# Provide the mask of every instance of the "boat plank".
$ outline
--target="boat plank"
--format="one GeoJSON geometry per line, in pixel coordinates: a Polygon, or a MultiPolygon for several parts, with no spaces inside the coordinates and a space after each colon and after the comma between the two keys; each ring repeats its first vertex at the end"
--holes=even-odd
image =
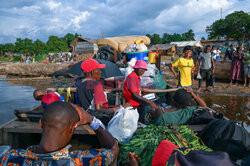
{"type": "MultiPolygon", "coordinates": [[[[13,122],[6,124],[3,128],[3,132],[6,133],[41,133],[42,131],[42,130],[39,125],[39,123],[35,122],[29,122],[17,121],[13,121],[13,122]]],[[[74,134],[79,134],[83,135],[88,134],[92,135],[96,133],[87,125],[81,125],[83,126],[79,126],[75,131],[74,134]]]]}

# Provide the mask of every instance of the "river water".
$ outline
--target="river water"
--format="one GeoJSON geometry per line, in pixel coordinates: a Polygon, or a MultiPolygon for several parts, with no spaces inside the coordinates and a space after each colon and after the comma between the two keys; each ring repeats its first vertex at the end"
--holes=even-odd
{"type": "Polygon", "coordinates": [[[0,125],[1,125],[7,122],[15,117],[14,113],[12,112],[16,109],[27,110],[29,110],[35,106],[39,105],[41,103],[33,98],[33,91],[35,90],[28,86],[12,86],[6,81],[0,81],[0,125]]]}

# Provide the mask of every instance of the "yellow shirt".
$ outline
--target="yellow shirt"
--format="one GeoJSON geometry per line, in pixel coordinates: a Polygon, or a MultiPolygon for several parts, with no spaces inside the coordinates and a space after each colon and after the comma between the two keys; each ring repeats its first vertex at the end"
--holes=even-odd
{"type": "Polygon", "coordinates": [[[172,66],[174,67],[178,67],[179,73],[180,71],[179,77],[179,81],[181,85],[181,86],[185,87],[186,86],[190,86],[192,85],[191,76],[191,71],[194,66],[194,63],[192,58],[190,59],[186,59],[182,57],[178,59],[173,62],[172,61],[172,66]]]}

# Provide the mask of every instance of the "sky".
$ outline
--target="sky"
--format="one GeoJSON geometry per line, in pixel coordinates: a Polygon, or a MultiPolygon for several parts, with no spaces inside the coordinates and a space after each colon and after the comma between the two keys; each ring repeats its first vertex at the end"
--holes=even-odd
{"type": "Polygon", "coordinates": [[[14,43],[17,38],[29,38],[33,40],[39,39],[45,43],[50,35],[54,35],[62,37],[69,33],[77,33],[88,38],[101,38],[103,33],[105,37],[109,37],[129,35],[139,35],[152,34],[156,33],[161,35],[164,33],[174,34],[172,33],[182,33],[186,32],[190,29],[194,30],[196,40],[200,40],[202,36],[207,37],[205,30],[206,26],[210,25],[216,20],[221,18],[220,10],[222,7],[222,18],[233,12],[242,10],[245,12],[250,12],[250,0],[59,0],[0,0],[0,43],[14,43]]]}

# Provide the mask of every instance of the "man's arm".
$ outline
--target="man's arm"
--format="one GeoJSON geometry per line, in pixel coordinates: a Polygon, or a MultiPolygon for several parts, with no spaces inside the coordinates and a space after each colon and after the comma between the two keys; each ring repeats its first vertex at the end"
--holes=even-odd
{"type": "Polygon", "coordinates": [[[117,158],[119,153],[119,147],[117,142],[113,137],[108,131],[108,130],[102,128],[103,124],[102,125],[101,121],[100,121],[96,123],[93,116],[92,116],[83,109],[82,107],[72,104],[78,113],[80,120],[75,126],[76,127],[82,125],[89,124],[93,130],[94,130],[92,126],[93,124],[93,122],[95,127],[97,123],[97,129],[95,130],[99,143],[100,141],[101,147],[111,149],[111,150],[113,154],[113,161],[116,161],[117,158]],[[99,123],[99,128],[98,126],[99,123]]]}
{"type": "Polygon", "coordinates": [[[99,104],[95,104],[95,109],[101,111],[111,114],[114,114],[116,110],[120,108],[120,106],[118,106],[111,108],[105,108],[101,106],[103,105],[99,104]]]}
{"type": "Polygon", "coordinates": [[[193,91],[188,88],[184,88],[184,90],[185,90],[192,95],[192,96],[196,102],[197,102],[198,106],[206,108],[207,106],[204,100],[199,97],[196,95],[195,94],[193,91]]]}
{"type": "Polygon", "coordinates": [[[137,93],[135,92],[133,93],[132,94],[134,99],[138,101],[147,103],[152,109],[156,109],[157,107],[157,105],[153,102],[145,98],[144,98],[137,93]]]}
{"type": "Polygon", "coordinates": [[[215,63],[213,58],[211,59],[212,65],[212,74],[214,74],[215,70],[215,63]]]}
{"type": "Polygon", "coordinates": [[[171,63],[169,66],[169,68],[172,72],[176,78],[177,79],[178,79],[178,75],[177,74],[174,70],[174,68],[171,63]]]}
{"type": "Polygon", "coordinates": [[[198,70],[196,71],[200,72],[201,61],[202,60],[198,59],[198,67],[197,65],[198,70]]]}

